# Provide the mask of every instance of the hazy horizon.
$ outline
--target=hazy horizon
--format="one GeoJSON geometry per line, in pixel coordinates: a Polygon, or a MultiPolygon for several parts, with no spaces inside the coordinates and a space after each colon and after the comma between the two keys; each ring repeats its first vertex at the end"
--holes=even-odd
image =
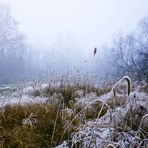
{"type": "MultiPolygon", "coordinates": [[[[120,71],[121,73],[125,62],[130,68],[137,69],[132,65],[131,67],[131,59],[126,55],[126,51],[132,53],[131,57],[133,57],[133,50],[136,57],[143,48],[139,42],[145,44],[141,37],[144,35],[142,30],[147,27],[138,25],[142,19],[148,15],[148,0],[113,0],[109,1],[105,0],[49,0],[37,0],[39,1],[31,0],[0,0],[0,4],[3,3],[7,5],[1,5],[1,14],[0,12],[1,19],[0,30],[1,28],[0,41],[2,46],[0,47],[1,73],[1,78],[2,82],[6,82],[9,79],[13,79],[34,76],[34,75],[41,76],[42,74],[47,75],[54,73],[63,74],[71,73],[72,75],[76,75],[80,72],[88,75],[92,74],[96,74],[99,76],[111,76],[110,74],[115,72],[115,63],[121,67],[120,71]],[[121,42],[114,43],[113,41],[115,37],[120,40],[120,32],[123,36],[121,42]],[[18,26],[11,21],[12,18],[18,22],[18,26]],[[94,57],[94,48],[97,47],[97,51],[94,57]],[[122,46],[125,55],[119,50],[122,46]],[[126,34],[133,33],[131,38],[126,34]],[[137,45],[134,40],[138,40],[137,45]],[[25,35],[25,41],[22,36],[25,35]],[[115,46],[115,52],[112,50],[115,46]],[[121,66],[122,60],[125,60],[121,66]],[[10,5],[10,11],[8,10],[10,5]],[[126,57],[121,58],[122,56],[126,57]]],[[[137,63],[137,59],[133,59],[137,63]]]]}

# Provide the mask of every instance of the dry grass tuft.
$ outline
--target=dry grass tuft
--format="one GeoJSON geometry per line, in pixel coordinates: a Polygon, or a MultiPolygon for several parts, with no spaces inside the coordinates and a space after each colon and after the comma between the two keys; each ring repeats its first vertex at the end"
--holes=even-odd
{"type": "MultiPolygon", "coordinates": [[[[36,104],[32,105],[27,105],[23,106],[19,105],[13,106],[6,106],[0,114],[0,127],[1,132],[0,133],[0,147],[48,147],[52,145],[53,146],[59,144],[60,139],[64,129],[65,122],[62,118],[62,114],[60,113],[57,114],[58,108],[58,107],[59,106],[55,105],[36,104]],[[57,116],[57,121],[58,125],[57,123],[54,131],[55,121],[55,117],[57,116]]],[[[66,133],[63,139],[68,139],[68,133],[66,133]]],[[[72,128],[69,132],[70,132],[74,131],[73,130],[72,128]]]]}

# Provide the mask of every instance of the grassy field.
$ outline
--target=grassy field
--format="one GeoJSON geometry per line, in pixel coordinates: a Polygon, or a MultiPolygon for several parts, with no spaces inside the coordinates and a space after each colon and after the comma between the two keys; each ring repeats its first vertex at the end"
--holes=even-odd
{"type": "Polygon", "coordinates": [[[101,87],[97,87],[91,84],[81,84],[77,83],[69,84],[68,83],[64,84],[57,85],[45,84],[32,84],[29,86],[22,87],[18,86],[4,86],[0,88],[1,97],[8,96],[5,98],[14,98],[17,93],[22,94],[18,97],[27,96],[26,99],[31,98],[35,100],[39,98],[45,98],[38,103],[37,101],[26,103],[20,101],[20,103],[8,103],[0,107],[0,147],[3,148],[20,147],[24,148],[49,147],[55,147],[61,144],[65,141],[69,147],[91,147],[104,145],[106,148],[110,143],[114,147],[130,146],[131,142],[129,139],[124,139],[126,137],[133,139],[133,146],[138,147],[139,145],[144,147],[146,144],[146,140],[148,137],[148,130],[146,126],[148,122],[147,114],[148,102],[146,102],[144,98],[148,98],[148,85],[144,84],[140,85],[134,84],[130,93],[131,93],[129,97],[126,96],[126,87],[119,84],[115,98],[117,104],[113,104],[114,99],[110,95],[113,89],[113,85],[107,83],[101,87]],[[99,132],[97,133],[100,134],[102,129],[105,133],[109,132],[110,136],[106,136],[105,139],[100,137],[101,143],[100,141],[96,142],[95,140],[100,138],[91,133],[99,132]],[[119,115],[119,112],[122,112],[121,119],[118,119],[119,115]],[[131,103],[131,97],[136,103],[135,104],[131,103]],[[126,144],[121,140],[121,136],[124,140],[126,144]],[[140,98],[141,93],[145,96],[140,98]],[[135,135],[139,138],[134,139],[135,135]],[[143,101],[146,104],[142,105],[143,101]],[[128,114],[130,110],[131,114],[128,114]]]}

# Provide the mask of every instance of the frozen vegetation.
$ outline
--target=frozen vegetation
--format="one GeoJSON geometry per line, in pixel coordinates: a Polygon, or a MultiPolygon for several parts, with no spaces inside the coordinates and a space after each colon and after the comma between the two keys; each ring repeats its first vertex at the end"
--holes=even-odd
{"type": "Polygon", "coordinates": [[[26,86],[21,86],[0,87],[0,94],[0,146],[3,147],[55,147],[59,148],[70,147],[91,147],[95,148],[102,147],[119,147],[123,148],[134,147],[140,147],[144,148],[148,147],[148,84],[145,82],[136,83],[131,81],[129,77],[125,76],[115,84],[111,83],[107,83],[99,87],[92,85],[68,82],[66,83],[61,81],[57,83],[33,83],[26,86]]]}

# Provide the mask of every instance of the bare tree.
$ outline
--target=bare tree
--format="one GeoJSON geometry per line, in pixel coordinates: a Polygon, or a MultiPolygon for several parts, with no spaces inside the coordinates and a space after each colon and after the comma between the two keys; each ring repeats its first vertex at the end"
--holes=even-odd
{"type": "Polygon", "coordinates": [[[112,48],[112,65],[115,69],[115,74],[118,76],[126,75],[130,75],[135,78],[142,79],[146,79],[144,80],[148,81],[148,17],[145,17],[140,23],[139,27],[140,27],[139,31],[136,32],[131,34],[125,35],[122,34],[118,35],[114,41],[112,48]]]}
{"type": "Polygon", "coordinates": [[[24,39],[24,36],[18,32],[18,25],[16,21],[11,15],[9,5],[4,4],[0,4],[0,75],[1,81],[7,81],[10,79],[19,77],[24,71],[24,64],[26,47],[24,39]]]}

